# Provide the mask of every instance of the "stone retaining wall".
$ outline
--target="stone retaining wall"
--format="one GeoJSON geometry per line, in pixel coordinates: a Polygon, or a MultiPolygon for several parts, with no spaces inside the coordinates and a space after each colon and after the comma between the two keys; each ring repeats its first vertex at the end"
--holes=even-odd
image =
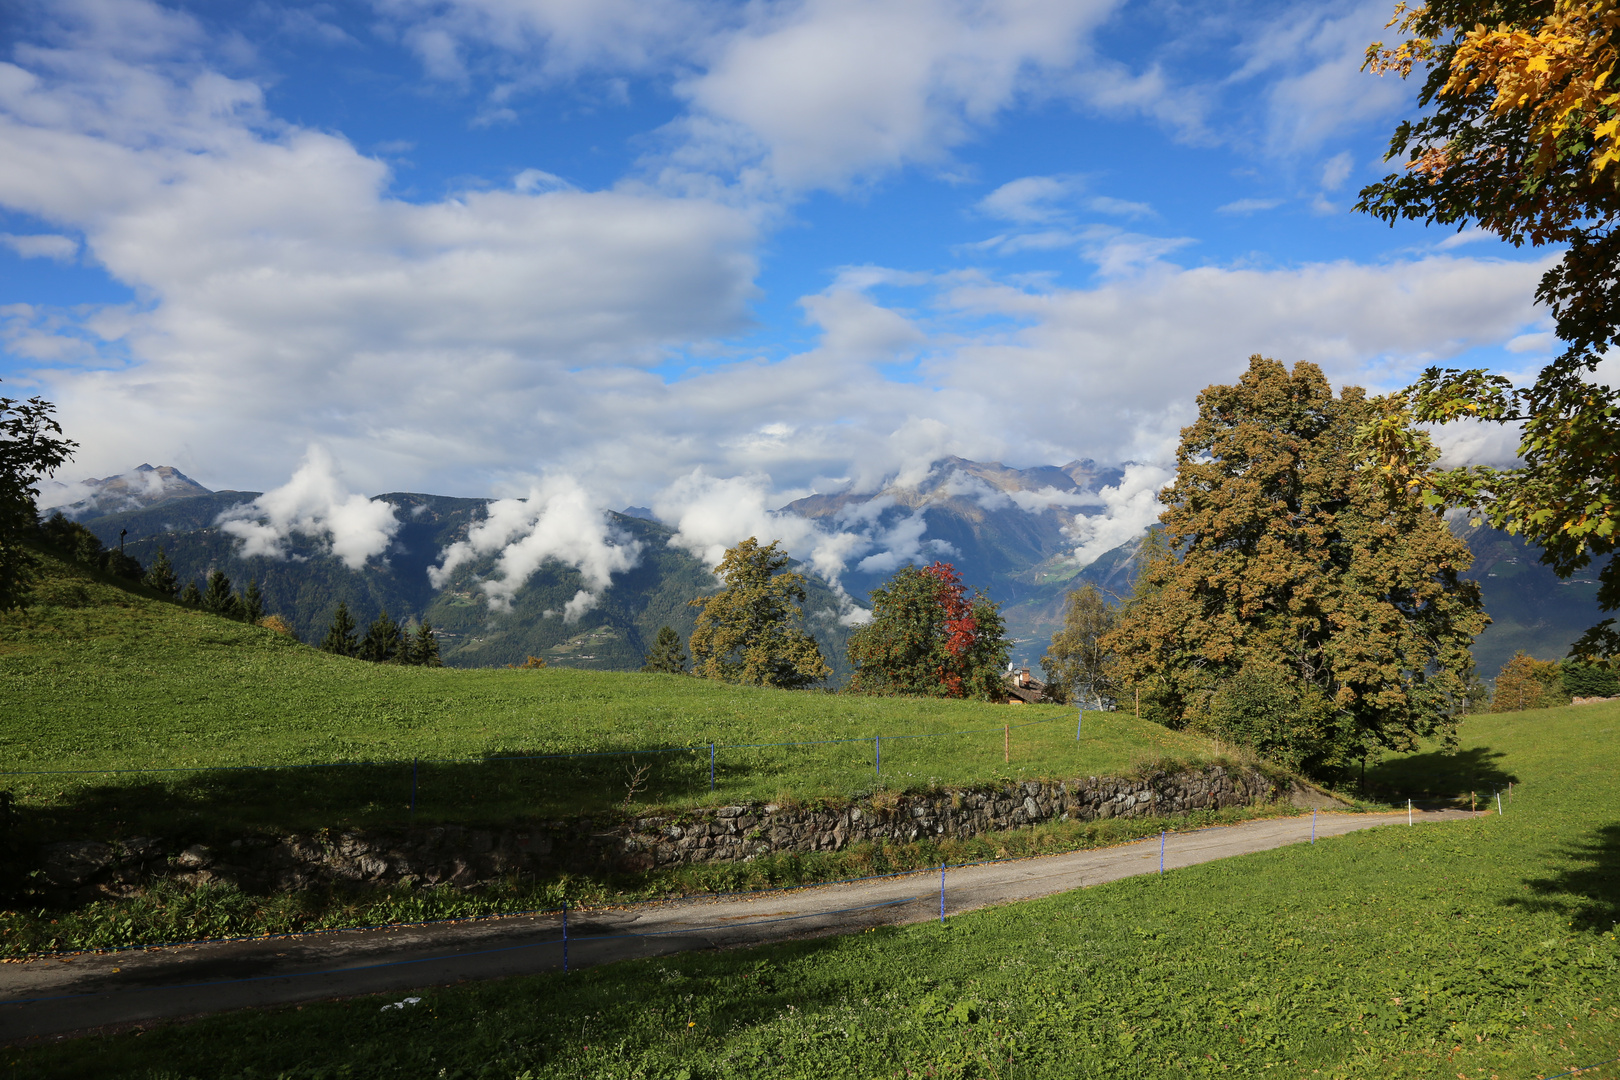
{"type": "Polygon", "coordinates": [[[136,837],[114,842],[84,841],[49,844],[38,849],[38,865],[52,890],[89,896],[124,893],[164,877],[192,885],[229,880],[246,889],[292,891],[338,883],[382,887],[404,883],[471,888],[520,874],[541,875],[560,870],[639,871],[688,863],[740,861],[782,852],[838,851],[859,843],[974,837],[1053,821],[1168,816],[1199,810],[1292,800],[1298,805],[1327,805],[1326,797],[1298,786],[1283,787],[1256,770],[1212,766],[1203,772],[1153,776],[1146,779],[1092,778],[1066,782],[1030,782],[983,789],[868,797],[839,808],[739,805],[617,820],[540,821],[496,829],[448,825],[394,830],[351,830],[311,835],[251,836],[212,846],[175,838],[136,837]]]}

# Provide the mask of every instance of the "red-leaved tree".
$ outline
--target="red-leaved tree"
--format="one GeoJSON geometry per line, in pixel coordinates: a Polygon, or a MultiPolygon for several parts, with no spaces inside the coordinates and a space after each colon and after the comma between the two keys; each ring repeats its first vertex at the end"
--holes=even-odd
{"type": "Polygon", "coordinates": [[[872,593],[873,619],[850,635],[847,652],[855,670],[850,689],[864,693],[995,699],[1002,696],[1002,676],[1011,644],[1003,637],[1004,623],[996,605],[978,589],[969,595],[953,565],[937,561],[929,567],[906,566],[872,593]]]}

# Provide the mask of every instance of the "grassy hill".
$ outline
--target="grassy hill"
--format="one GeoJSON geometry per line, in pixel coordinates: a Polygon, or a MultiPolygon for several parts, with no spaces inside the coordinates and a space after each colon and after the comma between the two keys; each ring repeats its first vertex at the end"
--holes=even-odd
{"type": "Polygon", "coordinates": [[[492,820],[595,812],[618,804],[625,796],[624,758],[590,757],[500,762],[491,759],[653,750],[651,783],[637,805],[848,797],[874,788],[969,784],[1007,778],[1116,774],[1144,757],[1208,753],[1203,740],[1122,716],[1097,714],[1077,744],[1071,709],[763,690],[683,677],[579,670],[431,669],[385,666],[325,654],[269,631],[192,611],[47,556],[35,607],[0,617],[0,677],[8,698],[0,726],[3,771],[98,770],[87,775],[0,775],[0,786],[15,790],[28,828],[60,836],[151,832],[190,823],[273,829],[400,821],[407,814],[413,761],[419,759],[417,820],[492,820]],[[973,734],[896,740],[884,746],[882,776],[874,775],[874,738],[965,731],[973,734]],[[718,744],[715,792],[709,790],[709,744],[718,744]],[[1026,725],[1011,733],[1011,762],[1004,762],[1003,724],[1026,725]],[[226,772],[185,771],[218,766],[269,768],[226,772]]]}
{"type": "Polygon", "coordinates": [[[1459,755],[1425,753],[1381,765],[1385,778],[1440,790],[1514,778],[1506,814],[1407,829],[1404,824],[1109,884],[909,927],[753,949],[681,955],[562,974],[425,990],[416,1009],[380,1011],[377,997],[318,1004],[6,1052],[12,1076],[390,1077],[404,1075],[543,1078],[618,1076],[729,1078],[915,1076],[1005,1078],[1074,1077],[1505,1078],[1549,1077],[1598,1063],[1592,1077],[1615,1077],[1620,1034],[1620,704],[1470,718],[1459,755]]]}

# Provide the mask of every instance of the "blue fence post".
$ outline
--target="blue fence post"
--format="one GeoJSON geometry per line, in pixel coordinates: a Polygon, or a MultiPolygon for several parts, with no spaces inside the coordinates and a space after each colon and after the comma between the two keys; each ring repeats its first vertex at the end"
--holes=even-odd
{"type": "Polygon", "coordinates": [[[942,863],[941,868],[940,891],[940,920],[942,924],[945,922],[945,864],[942,863]]]}
{"type": "Polygon", "coordinates": [[[1159,868],[1161,877],[1164,873],[1165,846],[1167,830],[1161,830],[1161,841],[1160,864],[1159,868]]]}
{"type": "Polygon", "coordinates": [[[563,946],[563,964],[565,973],[569,972],[568,939],[568,903],[565,897],[563,903],[562,926],[563,936],[562,940],[563,946]]]}
{"type": "Polygon", "coordinates": [[[1317,821],[1317,810],[1313,810],[1311,837],[1311,842],[1313,845],[1316,841],[1317,821]]]}
{"type": "Polygon", "coordinates": [[[711,794],[715,789],[715,761],[716,751],[715,744],[711,741],[710,750],[709,777],[711,794]]]}
{"type": "Polygon", "coordinates": [[[1076,735],[1077,742],[1079,742],[1081,738],[1081,732],[1083,724],[1083,706],[1078,708],[1078,713],[1076,735]]]}
{"type": "Polygon", "coordinates": [[[881,777],[881,735],[875,735],[875,776],[881,777]]]}
{"type": "Polygon", "coordinates": [[[414,819],[414,812],[416,807],[418,786],[418,768],[419,758],[413,757],[411,792],[410,805],[410,814],[414,819]]]}

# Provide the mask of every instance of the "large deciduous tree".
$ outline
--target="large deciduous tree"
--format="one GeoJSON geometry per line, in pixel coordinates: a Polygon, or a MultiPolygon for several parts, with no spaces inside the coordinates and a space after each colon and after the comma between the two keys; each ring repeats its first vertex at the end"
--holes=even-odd
{"type": "Polygon", "coordinates": [[[928,567],[905,566],[872,594],[872,620],[854,631],[847,641],[847,656],[856,669],[849,688],[863,693],[994,699],[1002,697],[1002,680],[1010,645],[1003,637],[1004,623],[997,606],[978,590],[969,597],[953,565],[937,561],[928,567]]]}
{"type": "Polygon", "coordinates": [[[725,582],[726,588],[718,594],[688,601],[701,609],[688,644],[696,676],[794,690],[824,680],[830,672],[815,638],[793,624],[802,617],[802,604],[807,594],[803,575],[784,571],[791,559],[773,543],[763,546],[752,536],[727,551],[714,573],[725,582]]]}
{"type": "Polygon", "coordinates": [[[1250,745],[1267,756],[1315,772],[1332,773],[1377,747],[1412,749],[1420,736],[1450,735],[1472,671],[1471,640],[1486,625],[1477,584],[1459,576],[1471,563],[1470,551],[1416,495],[1379,483],[1374,470],[1357,468],[1348,447],[1375,407],[1353,386],[1336,396],[1318,368],[1302,362],[1291,373],[1278,362],[1255,355],[1238,385],[1208,387],[1199,397],[1199,420],[1182,431],[1176,481],[1162,493],[1165,549],[1141,569],[1138,592],[1103,645],[1116,653],[1115,678],[1142,696],[1144,711],[1174,726],[1195,725],[1250,745]]]}
{"type": "MultiPolygon", "coordinates": [[[[1430,369],[1363,434],[1392,484],[1412,483],[1410,420],[1443,423],[1469,418],[1522,427],[1519,468],[1465,467],[1429,473],[1425,486],[1434,501],[1471,508],[1498,528],[1523,535],[1542,548],[1542,560],[1563,578],[1600,559],[1598,600],[1604,611],[1620,609],[1617,505],[1620,501],[1620,395],[1592,375],[1604,353],[1620,340],[1620,85],[1615,84],[1620,11],[1611,0],[1434,0],[1414,7],[1396,6],[1402,41],[1368,47],[1368,65],[1377,72],[1422,73],[1421,117],[1398,125],[1387,157],[1406,160],[1406,169],[1362,190],[1358,209],[1390,222],[1411,219],[1461,228],[1470,223],[1516,245],[1562,245],[1565,254],[1543,275],[1535,297],[1552,309],[1557,335],[1568,347],[1525,388],[1478,370],[1430,369]]],[[[1620,654],[1620,636],[1612,617],[1589,629],[1571,650],[1578,655],[1620,654]]]]}
{"type": "Polygon", "coordinates": [[[1113,700],[1115,692],[1110,671],[1112,656],[1102,643],[1118,622],[1118,612],[1096,585],[1089,583],[1068,593],[1065,602],[1063,627],[1054,634],[1041,663],[1047,678],[1048,692],[1061,701],[1077,695],[1084,706],[1102,707],[1113,700]]]}
{"type": "Polygon", "coordinates": [[[24,401],[0,396],[0,612],[25,605],[29,594],[28,579],[32,559],[23,544],[37,525],[38,479],[50,475],[70,458],[78,444],[60,437],[63,431],[53,417],[54,406],[37,396],[24,401]]]}

